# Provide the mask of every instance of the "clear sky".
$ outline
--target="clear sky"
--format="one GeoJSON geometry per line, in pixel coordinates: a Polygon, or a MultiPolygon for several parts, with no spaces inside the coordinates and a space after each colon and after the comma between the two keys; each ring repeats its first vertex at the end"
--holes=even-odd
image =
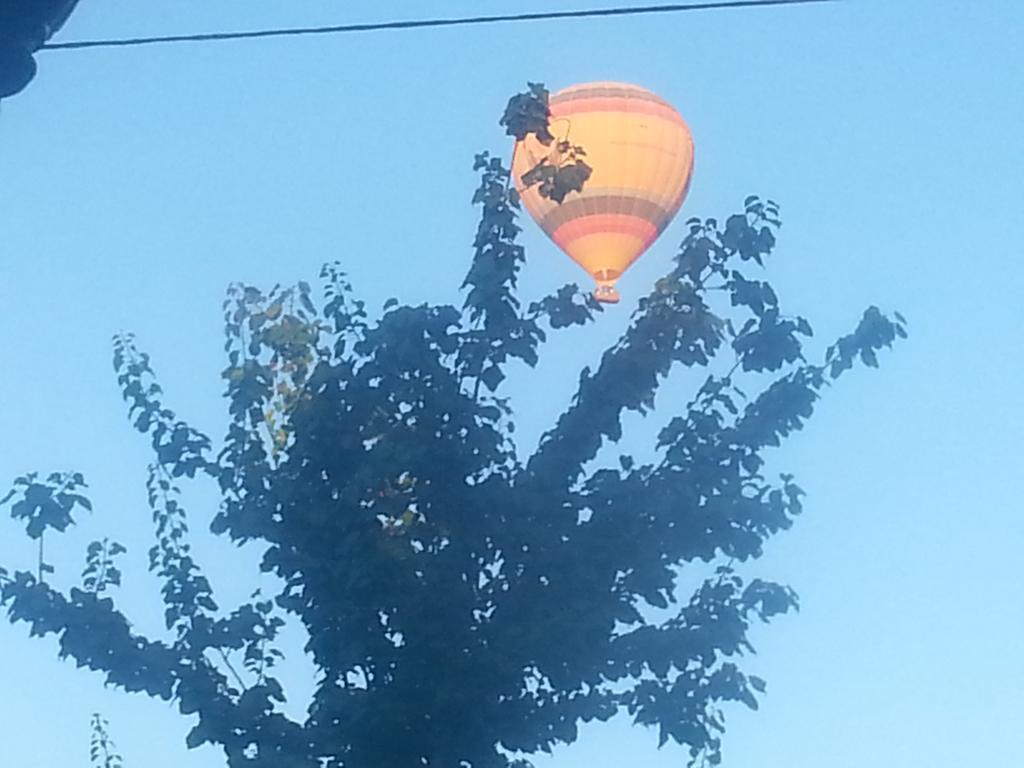
{"type": "MultiPolygon", "coordinates": [[[[802,596],[803,611],[753,632],[759,654],[745,663],[770,685],[760,712],[731,709],[725,745],[725,768],[1015,765],[1024,751],[1021,696],[1024,691],[1021,472],[1024,261],[1020,240],[1024,58],[1024,6],[1014,0],[851,0],[830,5],[461,29],[42,54],[37,81],[0,110],[0,331],[7,368],[0,382],[6,440],[0,441],[2,483],[26,470],[78,469],[90,479],[97,512],[50,548],[62,583],[76,580],[88,541],[108,534],[128,544],[130,562],[120,600],[141,629],[159,631],[158,584],[144,570],[151,529],[144,494],[146,444],[128,426],[111,369],[109,339],[118,329],[133,329],[153,359],[171,405],[198,426],[219,436],[224,428],[220,301],[230,280],[269,285],[314,278],[322,261],[340,259],[372,308],[393,294],[411,302],[456,302],[475,227],[473,155],[483,149],[509,154],[497,122],[508,96],[537,79],[554,88],[595,79],[625,80],[649,87],[679,107],[695,134],[697,170],[683,215],[725,216],[753,192],[781,201],[785,225],[770,275],[789,310],[812,318],[817,351],[854,325],[867,304],[903,311],[912,337],[882,359],[882,370],[857,370],[827,394],[810,426],[777,454],[809,493],[805,517],[781,537],[751,572],[792,585],[802,596]]],[[[100,678],[55,660],[55,642],[28,640],[26,628],[0,624],[2,763],[23,768],[87,765],[89,713],[104,712],[129,768],[214,768],[223,764],[217,749],[185,750],[186,721],[168,705],[102,688],[100,678]]],[[[67,39],[551,9],[551,0],[245,1],[210,0],[85,1],[61,35],[67,39]]],[[[667,268],[684,229],[679,221],[620,284],[625,301],[590,328],[561,332],[536,371],[519,371],[511,379],[524,451],[567,401],[581,365],[593,362],[627,322],[631,304],[667,268]]],[[[617,723],[585,729],[578,744],[537,761],[542,768],[682,765],[684,750],[656,748],[656,734],[617,723]]],[[[251,592],[254,553],[200,541],[199,552],[225,605],[251,592]]],[[[525,293],[536,296],[583,275],[527,222],[525,293]]],[[[26,568],[32,548],[11,521],[0,523],[0,563],[26,568]]],[[[684,381],[661,395],[662,417],[646,425],[631,418],[630,449],[687,396],[684,381]]],[[[214,488],[201,485],[188,497],[200,532],[216,507],[214,488]]],[[[293,654],[286,671],[299,711],[310,670],[293,654]]]]}

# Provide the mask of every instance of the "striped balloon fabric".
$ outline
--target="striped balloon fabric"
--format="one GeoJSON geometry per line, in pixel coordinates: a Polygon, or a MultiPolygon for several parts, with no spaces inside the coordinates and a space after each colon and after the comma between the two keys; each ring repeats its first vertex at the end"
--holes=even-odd
{"type": "Polygon", "coordinates": [[[599,300],[614,303],[620,299],[614,282],[652,244],[679,210],[688,190],[693,167],[694,149],[691,134],[684,120],[672,106],[658,96],[638,86],[613,82],[597,82],[569,87],[550,96],[551,129],[556,141],[546,147],[532,135],[516,145],[512,165],[513,177],[526,209],[556,244],[593,277],[597,285],[595,295],[599,300]],[[546,158],[552,165],[567,161],[557,147],[561,141],[585,150],[584,160],[593,170],[581,192],[571,192],[561,204],[541,196],[537,186],[523,187],[522,176],[546,158]]]}

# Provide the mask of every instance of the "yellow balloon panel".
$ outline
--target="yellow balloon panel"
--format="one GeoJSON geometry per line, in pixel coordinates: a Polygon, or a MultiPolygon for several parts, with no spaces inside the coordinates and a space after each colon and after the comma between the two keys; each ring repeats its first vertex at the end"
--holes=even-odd
{"type": "Polygon", "coordinates": [[[603,82],[573,86],[550,97],[551,129],[557,141],[547,147],[531,136],[516,145],[512,166],[514,179],[525,207],[544,231],[599,283],[598,298],[615,301],[614,282],[655,240],[679,210],[688,189],[693,167],[693,143],[689,129],[677,111],[655,94],[633,85],[603,82]],[[543,160],[559,163],[557,144],[562,141],[584,148],[584,160],[593,170],[581,193],[571,193],[559,204],[541,196],[536,186],[525,189],[520,178],[543,160]]]}

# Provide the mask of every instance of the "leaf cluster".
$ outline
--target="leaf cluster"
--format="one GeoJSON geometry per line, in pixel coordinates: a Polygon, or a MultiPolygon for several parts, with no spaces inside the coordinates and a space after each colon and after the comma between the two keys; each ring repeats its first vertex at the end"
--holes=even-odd
{"type": "Polygon", "coordinates": [[[593,170],[583,158],[587,155],[584,148],[569,141],[567,136],[557,141],[552,129],[549,102],[550,94],[541,83],[528,83],[528,91],[512,96],[500,121],[507,135],[514,137],[517,143],[525,142],[529,136],[551,151],[536,164],[521,176],[521,182],[528,188],[536,186],[541,196],[561,204],[570,193],[582,191],[593,170]]]}
{"type": "Polygon", "coordinates": [[[109,723],[98,714],[93,714],[91,722],[90,755],[90,760],[92,768],[123,768],[123,760],[108,732],[109,723]]]}
{"type": "Polygon", "coordinates": [[[87,555],[86,566],[82,574],[83,585],[86,590],[98,594],[113,586],[120,586],[122,575],[121,570],[116,566],[114,558],[118,555],[126,553],[126,548],[118,542],[112,542],[105,537],[102,541],[94,541],[87,547],[87,555]]]}
{"type": "Polygon", "coordinates": [[[78,472],[51,473],[44,479],[34,472],[15,479],[12,488],[0,501],[0,506],[11,503],[11,517],[24,523],[27,535],[33,539],[40,539],[48,529],[63,533],[73,522],[76,509],[92,510],[91,502],[82,492],[86,486],[84,477],[78,472]]]}

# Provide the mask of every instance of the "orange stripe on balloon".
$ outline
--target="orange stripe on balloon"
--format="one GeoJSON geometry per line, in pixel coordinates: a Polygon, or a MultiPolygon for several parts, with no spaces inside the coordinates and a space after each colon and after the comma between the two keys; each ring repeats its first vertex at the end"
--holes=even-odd
{"type": "Polygon", "coordinates": [[[626,234],[639,238],[643,243],[644,250],[650,246],[658,236],[659,230],[655,224],[641,217],[625,214],[598,214],[569,221],[558,227],[551,235],[556,244],[566,250],[579,238],[597,234],[626,234]]]}
{"type": "MultiPolygon", "coordinates": [[[[669,217],[669,221],[673,218],[675,214],[681,207],[689,191],[693,177],[694,164],[692,160],[687,170],[687,174],[683,185],[680,191],[670,203],[669,208],[671,214],[669,217]]],[[[669,223],[666,220],[666,226],[669,223]]]]}

